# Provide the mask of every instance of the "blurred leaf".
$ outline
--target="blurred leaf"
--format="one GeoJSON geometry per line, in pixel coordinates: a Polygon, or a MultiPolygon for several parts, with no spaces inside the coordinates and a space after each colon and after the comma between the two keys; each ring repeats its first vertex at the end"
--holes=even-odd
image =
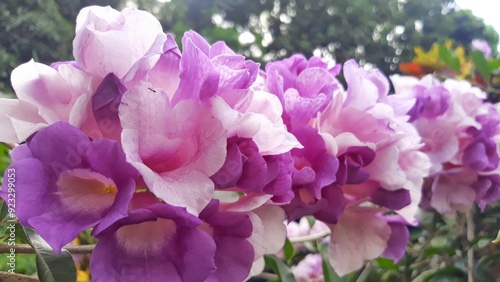
{"type": "Polygon", "coordinates": [[[309,225],[311,229],[314,225],[316,221],[316,219],[312,216],[307,216],[306,218],[309,224],[309,225]]]}
{"type": "Polygon", "coordinates": [[[283,250],[284,250],[285,259],[287,263],[291,263],[289,262],[295,257],[296,253],[293,243],[287,238],[285,242],[283,250]]]}
{"type": "Polygon", "coordinates": [[[471,55],[471,57],[476,67],[479,71],[484,79],[488,80],[491,73],[491,71],[487,61],[486,60],[482,52],[478,51],[473,51],[471,55]]]}
{"type": "Polygon", "coordinates": [[[440,47],[439,45],[439,58],[445,63],[454,71],[457,73],[461,73],[459,58],[455,57],[450,49],[448,49],[445,45],[441,45],[440,47]]]}
{"type": "Polygon", "coordinates": [[[500,252],[496,252],[490,255],[481,257],[479,260],[477,260],[474,266],[474,276],[477,281],[494,281],[494,280],[496,276],[495,269],[491,267],[491,263],[494,262],[500,261],[500,252]]]}
{"type": "Polygon", "coordinates": [[[428,282],[451,281],[457,281],[456,279],[462,279],[458,281],[462,281],[466,277],[466,273],[460,269],[455,267],[446,267],[446,268],[426,270],[421,273],[416,278],[411,281],[414,282],[428,282]],[[453,279],[455,280],[448,280],[453,279]]]}
{"type": "Polygon", "coordinates": [[[38,276],[41,282],[69,282],[76,281],[76,268],[71,255],[68,251],[63,249],[60,255],[55,254],[49,244],[38,234],[32,228],[25,228],[25,232],[31,244],[35,250],[37,270],[38,276]]]}
{"type": "Polygon", "coordinates": [[[335,271],[331,265],[328,256],[327,252],[327,248],[323,246],[319,248],[322,259],[322,266],[324,281],[327,282],[343,282],[348,280],[345,278],[341,278],[335,271]]]}
{"type": "Polygon", "coordinates": [[[464,278],[466,278],[467,274],[462,270],[456,267],[448,267],[446,268],[440,269],[436,271],[428,281],[431,282],[435,282],[454,281],[463,281],[464,278]]]}
{"type": "Polygon", "coordinates": [[[500,60],[498,59],[490,59],[492,60],[488,60],[488,65],[490,72],[492,72],[500,68],[500,60]]]}
{"type": "Polygon", "coordinates": [[[447,236],[435,236],[431,241],[431,246],[434,247],[439,248],[443,247],[447,245],[448,240],[447,236]]]}
{"type": "Polygon", "coordinates": [[[393,260],[385,258],[377,258],[376,261],[379,267],[380,267],[386,270],[398,270],[398,267],[394,264],[393,260]]]}
{"type": "Polygon", "coordinates": [[[274,273],[278,275],[280,279],[280,281],[287,282],[294,282],[296,281],[294,276],[290,268],[280,259],[275,255],[266,255],[264,256],[265,262],[265,266],[271,269],[275,272],[274,273]]]}
{"type": "Polygon", "coordinates": [[[423,258],[429,258],[435,255],[451,255],[455,254],[455,249],[450,247],[429,247],[425,249],[423,253],[423,258]]]}
{"type": "Polygon", "coordinates": [[[497,238],[496,239],[491,242],[495,244],[496,244],[500,242],[500,231],[499,229],[497,236],[497,238]]]}

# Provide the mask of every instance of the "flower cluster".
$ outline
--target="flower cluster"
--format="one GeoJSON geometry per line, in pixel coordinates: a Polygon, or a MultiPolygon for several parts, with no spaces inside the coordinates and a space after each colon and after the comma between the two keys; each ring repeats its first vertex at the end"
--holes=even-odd
{"type": "MultiPolygon", "coordinates": [[[[450,188],[475,197],[481,207],[498,198],[499,185],[497,144],[500,116],[492,105],[483,104],[481,92],[452,80],[441,84],[428,78],[416,82],[394,76],[397,95],[389,95],[390,81],[377,70],[366,71],[352,60],[332,67],[317,57],[308,59],[300,55],[269,63],[263,72],[258,64],[234,53],[223,41],[211,45],[194,31],[186,32],[182,39],[182,53],[172,36],[164,33],[159,22],[150,14],[131,7],[119,12],[109,7],[94,6],[83,9],[78,16],[73,49],[75,61],[55,63],[49,66],[31,61],[16,68],[11,76],[18,99],[0,99],[0,142],[22,143],[12,151],[12,168],[17,171],[17,214],[22,225],[34,228],[57,253],[81,232],[90,228],[98,240],[90,264],[93,281],[185,281],[241,281],[262,271],[265,255],[279,252],[287,236],[285,221],[297,221],[307,215],[318,219],[318,230],[329,230],[328,258],[338,274],[343,275],[360,268],[365,260],[384,257],[396,260],[402,258],[409,236],[407,225],[414,225],[423,187],[432,186],[431,206],[442,212],[470,204],[450,188]],[[342,71],[347,83],[346,88],[335,78],[342,71]]],[[[317,268],[320,257],[315,255],[296,268],[317,268]]],[[[3,186],[0,196],[7,197],[3,186]]]]}
{"type": "Polygon", "coordinates": [[[500,159],[499,155],[500,129],[500,114],[495,106],[490,103],[484,101],[486,94],[478,88],[471,86],[469,82],[450,79],[441,82],[429,75],[419,80],[412,77],[393,76],[392,81],[398,96],[414,105],[408,112],[424,143],[421,151],[428,155],[431,161],[430,175],[425,181],[423,188],[424,198],[422,203],[423,207],[430,207],[442,214],[449,214],[458,211],[468,211],[475,201],[483,211],[489,203],[500,199],[500,159]]]}

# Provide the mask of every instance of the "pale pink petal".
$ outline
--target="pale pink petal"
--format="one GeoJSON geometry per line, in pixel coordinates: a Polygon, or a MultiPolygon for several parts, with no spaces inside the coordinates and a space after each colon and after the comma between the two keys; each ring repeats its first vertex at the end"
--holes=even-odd
{"type": "Polygon", "coordinates": [[[6,99],[0,98],[0,133],[0,141],[8,143],[20,143],[25,141],[30,135],[48,125],[42,117],[38,115],[38,111],[36,107],[26,102],[21,101],[17,99],[6,99]]]}
{"type": "Polygon", "coordinates": [[[391,229],[385,220],[378,218],[374,212],[370,211],[351,211],[346,209],[338,224],[334,225],[329,225],[332,231],[330,243],[328,249],[329,260],[338,275],[342,276],[351,272],[357,270],[363,266],[365,260],[369,260],[374,259],[383,253],[387,246],[387,242],[391,233],[391,229]]]}
{"type": "Polygon", "coordinates": [[[400,152],[398,148],[394,146],[388,146],[384,148],[376,150],[376,155],[374,160],[367,166],[364,169],[370,173],[370,178],[380,183],[382,187],[388,190],[396,190],[404,187],[406,180],[406,174],[401,168],[398,162],[400,152]]]}
{"type": "Polygon", "coordinates": [[[80,36],[87,40],[81,42],[77,41],[78,37],[74,40],[74,55],[78,64],[86,71],[104,77],[110,73],[114,73],[117,77],[121,78],[127,73],[134,62],[131,55],[133,50],[129,40],[123,32],[115,30],[110,30],[104,32],[89,28],[83,30],[80,36]],[[75,52],[80,49],[83,51],[80,55],[75,52]]]}
{"type": "Polygon", "coordinates": [[[464,171],[460,169],[455,169],[439,175],[435,178],[432,184],[432,195],[430,203],[432,207],[442,214],[451,214],[457,211],[467,211],[471,209],[475,199],[475,192],[472,188],[471,185],[475,178],[473,171],[464,171]]]}
{"type": "Polygon", "coordinates": [[[122,136],[123,147],[128,159],[141,173],[148,187],[155,195],[171,205],[186,207],[189,212],[197,214],[208,204],[212,197],[214,184],[208,177],[218,171],[225,161],[226,149],[226,133],[219,122],[211,116],[209,106],[192,101],[185,100],[178,103],[172,108],[168,101],[168,96],[161,89],[151,90],[145,83],[130,89],[123,95],[122,104],[119,109],[119,115],[123,127],[122,136]]]}
{"type": "Polygon", "coordinates": [[[18,98],[23,101],[27,102],[37,107],[39,111],[39,115],[45,119],[49,123],[53,123],[57,121],[63,121],[68,122],[69,113],[72,101],[71,89],[67,83],[57,71],[49,66],[35,62],[32,60],[19,66],[13,70],[11,78],[12,84],[18,98]]]}
{"type": "Polygon", "coordinates": [[[279,251],[283,246],[285,242],[286,236],[286,227],[284,223],[286,216],[284,211],[281,207],[272,205],[264,205],[253,211],[260,219],[264,227],[266,254],[273,254],[279,251]]]}

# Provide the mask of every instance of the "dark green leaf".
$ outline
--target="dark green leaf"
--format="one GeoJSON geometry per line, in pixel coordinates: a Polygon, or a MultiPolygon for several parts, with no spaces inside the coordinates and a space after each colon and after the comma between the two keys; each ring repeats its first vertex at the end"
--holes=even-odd
{"type": "Polygon", "coordinates": [[[28,238],[36,253],[36,261],[38,276],[41,282],[69,282],[76,281],[76,268],[71,255],[67,250],[62,250],[60,255],[55,254],[49,244],[38,234],[32,228],[25,228],[25,231],[28,238]]]}
{"type": "Polygon", "coordinates": [[[288,263],[295,257],[296,253],[293,243],[287,238],[284,245],[284,251],[285,259],[287,262],[288,263]]]}
{"type": "Polygon", "coordinates": [[[433,274],[428,281],[431,282],[435,282],[454,281],[463,281],[464,278],[466,278],[467,274],[462,270],[456,267],[448,267],[446,268],[440,269],[433,274]]]}
{"type": "Polygon", "coordinates": [[[478,51],[474,51],[473,53],[472,51],[471,57],[474,63],[476,68],[478,69],[482,76],[485,80],[488,80],[491,73],[491,71],[487,61],[486,60],[482,52],[478,51]]]}
{"type": "Polygon", "coordinates": [[[423,258],[429,258],[435,255],[443,255],[447,254],[448,255],[452,255],[455,253],[455,249],[451,247],[429,247],[425,249],[423,253],[423,258]]]}
{"type": "Polygon", "coordinates": [[[294,282],[296,281],[294,276],[290,268],[280,259],[275,255],[265,255],[264,257],[266,266],[274,271],[274,273],[278,275],[280,279],[280,281],[287,282],[294,282]]]}

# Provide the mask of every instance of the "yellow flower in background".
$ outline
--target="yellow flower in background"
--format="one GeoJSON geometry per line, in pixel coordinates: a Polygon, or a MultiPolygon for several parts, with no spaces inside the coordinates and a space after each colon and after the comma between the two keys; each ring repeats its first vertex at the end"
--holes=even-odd
{"type": "MultiPolygon", "coordinates": [[[[431,47],[428,52],[425,52],[422,47],[418,46],[414,48],[415,57],[412,62],[422,66],[429,67],[435,70],[440,70],[446,68],[447,66],[440,58],[439,54],[440,44],[434,43],[431,47]]],[[[445,44],[446,45],[448,44],[448,40],[445,44]]]]}
{"type": "Polygon", "coordinates": [[[88,269],[86,270],[78,270],[77,273],[77,282],[90,282],[90,270],[88,269]]]}
{"type": "Polygon", "coordinates": [[[445,44],[434,43],[428,51],[425,51],[422,47],[418,46],[414,47],[415,57],[411,62],[400,64],[400,70],[406,74],[421,77],[427,74],[437,72],[446,74],[447,73],[456,78],[465,78],[471,75],[474,66],[471,60],[467,58],[465,49],[461,46],[458,46],[453,49],[453,41],[449,40],[444,43],[445,44]]]}

